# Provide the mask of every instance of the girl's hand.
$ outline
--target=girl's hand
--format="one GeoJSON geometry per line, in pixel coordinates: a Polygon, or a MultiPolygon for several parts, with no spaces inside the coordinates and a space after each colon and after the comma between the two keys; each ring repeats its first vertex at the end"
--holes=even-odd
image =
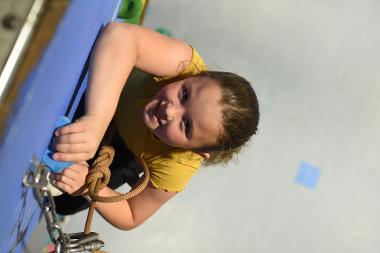
{"type": "Polygon", "coordinates": [[[88,160],[92,158],[95,154],[101,141],[105,131],[106,125],[104,128],[102,120],[94,116],[85,115],[73,123],[70,124],[56,130],[55,135],[56,136],[54,142],[56,151],[53,156],[54,160],[67,161],[72,161],[76,162],[88,160]]]}
{"type": "Polygon", "coordinates": [[[80,162],[82,163],[77,163],[65,169],[59,173],[55,173],[54,176],[55,181],[54,184],[55,186],[73,196],[78,196],[87,194],[87,186],[85,182],[88,172],[89,168],[87,162],[80,162]]]}

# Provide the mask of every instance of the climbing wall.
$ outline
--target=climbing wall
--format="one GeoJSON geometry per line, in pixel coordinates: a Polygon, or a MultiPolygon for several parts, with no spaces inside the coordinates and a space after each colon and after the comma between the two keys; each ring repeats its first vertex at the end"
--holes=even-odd
{"type": "Polygon", "coordinates": [[[6,129],[0,147],[0,179],[1,203],[0,222],[1,226],[0,233],[0,252],[22,252],[26,241],[38,222],[41,213],[38,207],[31,190],[24,187],[22,182],[25,172],[33,169],[31,162],[32,156],[39,160],[47,147],[52,135],[57,118],[63,114],[72,118],[87,84],[87,61],[95,40],[102,28],[108,21],[113,20],[117,17],[118,0],[73,0],[68,7],[65,14],[52,39],[40,60],[28,77],[23,86],[6,124],[6,129]]]}

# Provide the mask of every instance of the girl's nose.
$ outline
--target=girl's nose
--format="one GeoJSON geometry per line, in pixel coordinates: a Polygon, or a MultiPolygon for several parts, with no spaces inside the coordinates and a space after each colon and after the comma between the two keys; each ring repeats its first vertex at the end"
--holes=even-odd
{"type": "Polygon", "coordinates": [[[164,111],[163,116],[162,114],[164,120],[169,122],[174,120],[175,119],[182,116],[180,116],[183,112],[183,110],[181,106],[171,102],[169,102],[164,105],[164,111]]]}

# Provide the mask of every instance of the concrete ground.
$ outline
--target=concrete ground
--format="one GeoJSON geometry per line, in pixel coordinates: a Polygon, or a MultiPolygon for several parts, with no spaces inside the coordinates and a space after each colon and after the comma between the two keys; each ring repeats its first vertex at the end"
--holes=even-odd
{"type": "MultiPolygon", "coordinates": [[[[353,1],[321,0],[313,1],[295,0],[177,1],[150,1],[145,25],[152,28],[160,26],[170,30],[175,37],[186,40],[198,50],[212,69],[225,70],[239,73],[252,81],[260,100],[262,118],[259,133],[243,151],[236,162],[224,167],[202,168],[183,193],[179,194],[142,226],[129,232],[118,231],[96,215],[93,227],[107,244],[107,252],[191,252],[195,252],[322,253],[354,253],[358,252],[373,253],[380,252],[380,203],[378,199],[380,192],[380,71],[380,32],[378,28],[380,3],[374,0],[353,1]]],[[[72,217],[64,228],[68,232],[82,231],[85,220],[85,212],[72,217]]]]}
{"type": "MultiPolygon", "coordinates": [[[[14,102],[18,95],[20,88],[28,74],[39,59],[43,51],[53,35],[57,26],[69,3],[69,0],[50,0],[45,2],[44,9],[39,20],[40,20],[33,35],[28,48],[23,56],[17,71],[15,75],[5,98],[0,107],[0,137],[2,136],[9,114],[10,113],[14,102]]],[[[14,2],[13,5],[24,5],[20,2],[14,2]]],[[[2,49],[0,45],[0,50],[2,49]]]]}

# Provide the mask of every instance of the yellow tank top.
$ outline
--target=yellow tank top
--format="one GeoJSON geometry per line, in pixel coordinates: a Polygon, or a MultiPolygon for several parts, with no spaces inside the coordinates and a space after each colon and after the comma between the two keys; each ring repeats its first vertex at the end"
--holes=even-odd
{"type": "Polygon", "coordinates": [[[116,113],[114,119],[118,129],[119,133],[128,147],[137,157],[141,157],[147,164],[150,172],[150,180],[154,187],[173,192],[178,192],[182,191],[189,180],[195,174],[201,163],[202,157],[190,151],[172,147],[165,144],[156,139],[148,128],[144,125],[142,116],[143,108],[160,89],[163,86],[176,80],[188,77],[196,74],[207,69],[206,65],[196,50],[193,49],[192,59],[190,64],[179,74],[171,77],[156,77],[138,70],[134,69],[129,78],[121,95],[116,113]]]}

